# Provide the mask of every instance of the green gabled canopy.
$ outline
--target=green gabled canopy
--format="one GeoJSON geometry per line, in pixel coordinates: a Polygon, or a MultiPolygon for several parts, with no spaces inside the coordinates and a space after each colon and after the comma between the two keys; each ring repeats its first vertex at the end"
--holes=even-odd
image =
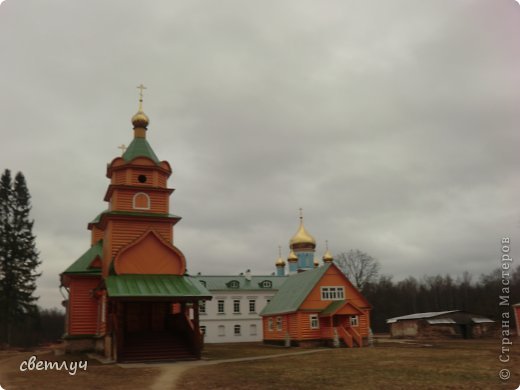
{"type": "Polygon", "coordinates": [[[263,309],[260,315],[269,315],[296,312],[308,295],[331,265],[327,264],[316,268],[290,276],[281,287],[276,295],[272,299],[270,303],[263,309]]]}
{"type": "Polygon", "coordinates": [[[79,258],[62,273],[65,274],[90,274],[97,275],[101,272],[100,268],[90,268],[90,265],[96,257],[102,258],[102,252],[103,244],[102,240],[100,240],[89,249],[79,258]]]}
{"type": "Polygon", "coordinates": [[[110,298],[151,297],[161,298],[176,297],[190,297],[209,298],[212,294],[193,277],[177,275],[154,275],[130,274],[128,275],[113,275],[108,277],[105,282],[108,294],[110,298]]]}
{"type": "Polygon", "coordinates": [[[128,162],[138,157],[147,157],[154,161],[154,162],[158,164],[159,160],[150,145],[145,138],[141,138],[136,137],[132,141],[128,147],[123,155],[123,159],[128,162]]]}
{"type": "Polygon", "coordinates": [[[337,300],[339,301],[334,301],[325,308],[320,314],[320,316],[329,316],[333,314],[338,310],[345,305],[347,301],[345,300],[337,300]]]}

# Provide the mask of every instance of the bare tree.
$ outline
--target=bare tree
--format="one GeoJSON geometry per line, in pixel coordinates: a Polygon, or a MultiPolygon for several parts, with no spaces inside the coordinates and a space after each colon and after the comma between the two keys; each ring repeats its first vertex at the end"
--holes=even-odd
{"type": "Polygon", "coordinates": [[[380,265],[376,259],[366,253],[356,249],[340,253],[336,257],[335,262],[338,266],[355,286],[360,290],[362,290],[370,283],[376,282],[379,273],[380,265]]]}

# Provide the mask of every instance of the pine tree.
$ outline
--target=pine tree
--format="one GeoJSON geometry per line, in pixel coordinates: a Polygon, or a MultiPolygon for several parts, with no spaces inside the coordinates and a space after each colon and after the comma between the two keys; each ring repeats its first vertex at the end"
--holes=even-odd
{"type": "Polygon", "coordinates": [[[16,324],[32,317],[37,310],[35,303],[38,298],[34,296],[38,274],[36,269],[40,263],[35,244],[35,237],[32,232],[34,222],[28,218],[31,209],[29,192],[23,174],[18,172],[13,185],[9,169],[5,171],[0,180],[0,314],[0,325],[2,341],[10,344],[12,340],[13,330],[16,324]]]}

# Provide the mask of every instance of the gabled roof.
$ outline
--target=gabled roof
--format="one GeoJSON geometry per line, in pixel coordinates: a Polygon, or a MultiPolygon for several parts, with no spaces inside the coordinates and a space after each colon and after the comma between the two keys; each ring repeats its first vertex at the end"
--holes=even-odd
{"type": "Polygon", "coordinates": [[[90,268],[91,263],[98,257],[101,258],[102,256],[102,252],[103,244],[102,240],[100,240],[90,248],[79,258],[62,273],[67,274],[99,275],[102,270],[99,268],[90,268]]]}
{"type": "Polygon", "coordinates": [[[334,301],[327,306],[322,312],[319,313],[320,317],[329,317],[339,312],[341,314],[352,314],[356,315],[359,314],[363,314],[362,310],[352,303],[345,300],[337,300],[339,301],[334,301]]]}
{"type": "Polygon", "coordinates": [[[327,264],[316,268],[290,276],[288,278],[271,301],[262,311],[259,315],[267,315],[288,313],[297,311],[308,295],[332,264],[327,264]]]}
{"type": "Polygon", "coordinates": [[[188,297],[211,298],[211,293],[194,278],[189,276],[175,275],[153,275],[131,274],[113,275],[106,278],[105,285],[107,290],[108,296],[112,298],[149,297],[161,298],[174,297],[188,297]]]}
{"type": "Polygon", "coordinates": [[[450,311],[432,312],[416,313],[408,315],[387,319],[387,323],[393,323],[402,320],[406,320],[423,319],[435,317],[451,313],[459,312],[461,310],[452,310],[450,311]]]}
{"type": "Polygon", "coordinates": [[[139,138],[135,137],[132,141],[126,150],[122,157],[125,161],[129,162],[138,157],[147,157],[154,161],[157,165],[159,163],[159,159],[158,159],[150,145],[145,138],[139,138]]]}
{"type": "Polygon", "coordinates": [[[242,291],[246,290],[278,291],[288,278],[287,276],[275,276],[271,275],[265,276],[259,275],[255,276],[251,276],[251,280],[247,280],[246,275],[232,275],[228,276],[210,275],[198,275],[193,276],[210,291],[242,291]],[[264,287],[263,281],[271,282],[271,287],[264,287]],[[237,283],[233,284],[232,283],[234,281],[238,282],[238,287],[235,287],[237,283]]]}

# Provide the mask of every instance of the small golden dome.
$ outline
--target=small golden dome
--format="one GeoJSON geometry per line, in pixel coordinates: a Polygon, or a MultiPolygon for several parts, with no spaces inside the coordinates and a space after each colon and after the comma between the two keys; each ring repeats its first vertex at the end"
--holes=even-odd
{"type": "Polygon", "coordinates": [[[315,240],[306,230],[303,224],[303,219],[301,219],[300,226],[298,230],[295,235],[291,238],[290,243],[291,247],[296,244],[310,244],[314,246],[316,245],[316,241],[315,240]]]}
{"type": "Polygon", "coordinates": [[[329,250],[327,249],[324,255],[323,256],[323,261],[327,263],[327,262],[331,262],[333,261],[333,257],[329,250]]]}
{"type": "Polygon", "coordinates": [[[279,267],[277,266],[283,267],[287,264],[286,263],[281,257],[279,257],[276,262],[276,266],[279,267]]]}
{"type": "Polygon", "coordinates": [[[294,251],[291,250],[290,255],[289,253],[288,260],[289,262],[293,262],[298,261],[298,258],[294,252],[294,251]]]}
{"type": "Polygon", "coordinates": [[[147,127],[149,123],[149,119],[147,115],[140,109],[132,118],[132,123],[135,129],[136,128],[147,128],[147,127]]]}

